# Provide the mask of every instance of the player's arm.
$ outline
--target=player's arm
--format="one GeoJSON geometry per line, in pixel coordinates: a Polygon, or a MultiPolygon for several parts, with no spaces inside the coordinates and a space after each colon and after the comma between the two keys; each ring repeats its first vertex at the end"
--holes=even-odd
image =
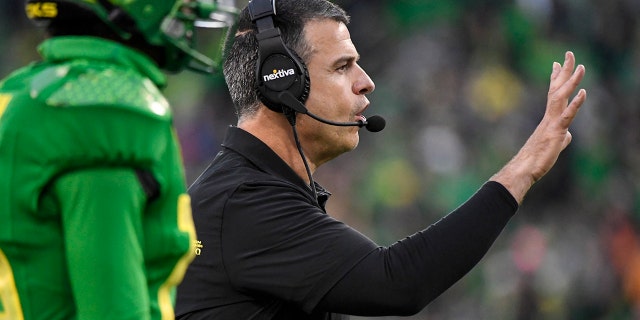
{"type": "Polygon", "coordinates": [[[141,218],[147,199],[146,193],[135,171],[130,168],[108,168],[91,168],[69,172],[58,178],[52,187],[60,206],[70,278],[78,310],[78,319],[148,319],[149,305],[142,247],[142,233],[141,218]]]}

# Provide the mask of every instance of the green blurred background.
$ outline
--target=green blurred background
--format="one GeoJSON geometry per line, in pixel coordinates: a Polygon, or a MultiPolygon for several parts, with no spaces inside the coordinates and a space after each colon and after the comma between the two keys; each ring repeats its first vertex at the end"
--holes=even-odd
{"type": "MultiPolygon", "coordinates": [[[[376,91],[370,95],[370,113],[383,115],[388,123],[384,131],[375,134],[362,131],[359,148],[318,169],[316,179],[333,193],[328,212],[358,229],[382,245],[388,245],[431,224],[463,203],[475,190],[516,153],[544,114],[549,75],[554,61],[562,62],[564,52],[571,49],[588,71],[582,86],[588,90],[588,99],[571,128],[573,143],[566,149],[551,172],[531,190],[520,209],[479,266],[419,314],[405,319],[640,319],[640,107],[638,100],[640,93],[640,0],[335,0],[352,15],[351,36],[362,56],[361,64],[377,84],[376,91]]],[[[221,75],[211,78],[189,73],[171,75],[167,95],[173,104],[189,182],[193,181],[215,155],[226,127],[236,121],[221,75]]],[[[34,48],[42,39],[42,33],[28,22],[22,11],[22,0],[2,0],[0,7],[0,77],[6,76],[15,68],[38,59],[34,48]]]]}

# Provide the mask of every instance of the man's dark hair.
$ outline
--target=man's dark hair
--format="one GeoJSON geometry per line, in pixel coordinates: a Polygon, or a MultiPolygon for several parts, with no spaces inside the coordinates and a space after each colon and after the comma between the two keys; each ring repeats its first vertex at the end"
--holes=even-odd
{"type": "MultiPolygon", "coordinates": [[[[241,13],[239,17],[236,34],[229,34],[226,41],[233,41],[226,55],[223,67],[224,74],[238,117],[254,114],[258,108],[259,102],[257,85],[255,80],[256,64],[258,57],[258,43],[256,39],[257,27],[252,23],[247,7],[241,13]]],[[[309,61],[311,49],[304,37],[304,28],[309,21],[328,19],[348,24],[350,19],[344,10],[331,2],[324,0],[277,0],[276,7],[275,25],[280,29],[285,45],[297,53],[304,63],[309,61]]]]}

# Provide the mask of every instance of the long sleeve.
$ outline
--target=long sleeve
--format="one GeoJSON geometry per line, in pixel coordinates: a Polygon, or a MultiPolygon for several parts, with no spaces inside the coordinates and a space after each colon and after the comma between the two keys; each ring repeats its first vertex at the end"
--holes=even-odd
{"type": "Polygon", "coordinates": [[[83,293],[75,297],[78,319],[147,319],[150,308],[146,282],[143,252],[142,216],[146,198],[133,170],[125,168],[92,168],[65,174],[58,179],[54,186],[62,213],[62,223],[65,236],[65,253],[68,261],[69,275],[74,291],[83,293]]]}
{"type": "Polygon", "coordinates": [[[410,315],[418,312],[466,274],[481,260],[518,207],[517,202],[502,185],[495,182],[488,182],[465,203],[433,225],[386,248],[380,248],[363,259],[332,288],[319,304],[318,310],[365,316],[400,315],[410,315]]]}

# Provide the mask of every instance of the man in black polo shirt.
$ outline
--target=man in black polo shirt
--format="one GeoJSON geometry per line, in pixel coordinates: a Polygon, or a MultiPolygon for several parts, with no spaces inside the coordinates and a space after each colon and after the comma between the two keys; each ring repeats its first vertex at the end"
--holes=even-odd
{"type": "Polygon", "coordinates": [[[388,247],[379,246],[355,230],[325,213],[325,204],[330,194],[313,181],[312,174],[318,166],[357,146],[359,126],[375,131],[384,126],[380,119],[367,121],[363,115],[369,104],[366,95],[374,90],[374,83],[357,63],[359,56],[347,30],[348,18],[342,9],[324,0],[281,0],[277,1],[253,0],[241,14],[236,35],[224,66],[225,75],[239,118],[237,126],[229,128],[220,153],[190,189],[198,240],[196,256],[178,290],[176,313],[179,319],[243,320],[248,319],[345,319],[347,314],[364,316],[409,315],[419,311],[468,272],[484,255],[518,207],[529,188],[550,170],[560,153],[570,142],[569,126],[586,97],[584,89],[569,101],[584,75],[584,66],[575,66],[574,54],[567,52],[563,65],[554,62],[545,116],[518,154],[476,192],[468,201],[436,223],[388,247]]]}

